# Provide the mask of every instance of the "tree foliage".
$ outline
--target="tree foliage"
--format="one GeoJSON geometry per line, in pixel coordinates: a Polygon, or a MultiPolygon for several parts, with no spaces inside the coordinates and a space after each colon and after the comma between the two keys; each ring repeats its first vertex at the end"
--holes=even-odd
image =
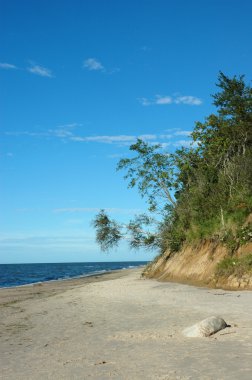
{"type": "Polygon", "coordinates": [[[164,151],[160,145],[151,145],[139,139],[129,149],[136,155],[132,158],[127,158],[119,161],[117,169],[126,171],[125,177],[130,188],[137,187],[141,196],[147,200],[150,214],[161,213],[163,221],[156,223],[147,215],[137,217],[126,226],[121,225],[111,219],[103,211],[96,217],[95,222],[97,241],[103,249],[107,249],[118,244],[119,240],[124,237],[129,238],[131,247],[158,247],[162,250],[169,249],[176,252],[185,241],[194,241],[198,239],[216,237],[223,238],[230,228],[234,230],[238,225],[243,223],[247,215],[252,212],[252,88],[245,83],[244,76],[230,78],[220,72],[217,85],[220,91],[213,95],[213,103],[216,108],[216,113],[208,115],[204,122],[197,122],[192,133],[192,142],[191,147],[178,149],[172,154],[164,151]]]}
{"type": "Polygon", "coordinates": [[[107,251],[118,246],[119,241],[122,239],[127,239],[131,248],[141,248],[139,247],[151,248],[159,246],[158,239],[159,241],[159,235],[156,231],[156,225],[157,223],[155,219],[146,214],[142,214],[138,215],[133,219],[126,225],[121,223],[119,223],[109,217],[105,210],[101,210],[96,216],[93,222],[93,225],[96,230],[96,239],[101,248],[102,251],[107,251]]]}
{"type": "Polygon", "coordinates": [[[104,210],[101,210],[96,216],[93,222],[93,225],[96,230],[96,239],[100,246],[102,251],[106,251],[114,247],[118,246],[118,244],[122,237],[121,229],[119,224],[115,221],[110,219],[109,217],[104,210]]]}
{"type": "Polygon", "coordinates": [[[133,158],[120,159],[116,170],[128,170],[124,178],[129,181],[129,187],[132,188],[137,186],[141,196],[146,198],[148,202],[150,211],[157,211],[158,202],[164,204],[168,203],[175,206],[175,201],[172,196],[171,191],[174,186],[175,177],[174,172],[173,158],[172,155],[165,154],[160,151],[161,145],[158,144],[154,145],[150,145],[138,138],[136,143],[130,146],[130,150],[138,154],[133,158]]]}

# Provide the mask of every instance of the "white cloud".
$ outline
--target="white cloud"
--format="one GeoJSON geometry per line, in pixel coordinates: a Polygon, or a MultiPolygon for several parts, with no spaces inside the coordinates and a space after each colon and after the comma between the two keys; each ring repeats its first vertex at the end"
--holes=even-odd
{"type": "Polygon", "coordinates": [[[47,68],[43,67],[39,65],[33,65],[27,69],[29,72],[39,76],[52,78],[53,76],[51,70],[50,70],[47,68]]]}
{"type": "Polygon", "coordinates": [[[200,105],[202,104],[202,100],[196,97],[192,96],[179,96],[173,101],[177,104],[195,105],[200,105]]]}
{"type": "Polygon", "coordinates": [[[54,136],[56,137],[63,138],[69,138],[73,136],[74,135],[73,130],[78,127],[82,126],[82,124],[74,123],[69,123],[71,124],[67,124],[61,125],[59,126],[54,129],[49,130],[49,133],[54,136]]]}
{"type": "MultiPolygon", "coordinates": [[[[96,213],[100,211],[100,208],[81,208],[75,207],[77,208],[59,208],[53,209],[53,212],[56,213],[96,213]]],[[[140,213],[143,211],[140,209],[133,209],[113,208],[104,208],[105,211],[110,213],[123,214],[127,214],[125,215],[132,214],[140,213]]]]}
{"type": "Polygon", "coordinates": [[[119,67],[114,67],[110,68],[104,67],[102,63],[98,60],[95,58],[89,58],[85,60],[84,59],[82,67],[90,71],[99,71],[107,74],[108,75],[112,75],[121,71],[119,67]]]}
{"type": "Polygon", "coordinates": [[[121,153],[118,153],[114,154],[109,154],[107,157],[111,159],[116,159],[124,157],[125,155],[121,153]]]}
{"type": "Polygon", "coordinates": [[[169,96],[164,96],[156,95],[156,99],[154,103],[155,104],[160,105],[171,104],[173,101],[171,97],[169,96]]]}
{"type": "Polygon", "coordinates": [[[78,123],[69,123],[67,124],[60,125],[56,128],[74,128],[82,126],[82,124],[78,123]]]}
{"type": "Polygon", "coordinates": [[[49,247],[54,248],[63,248],[68,247],[75,248],[79,247],[87,246],[87,244],[92,243],[94,240],[93,236],[61,236],[24,236],[22,237],[17,235],[9,238],[0,238],[0,247],[3,248],[20,247],[41,248],[41,249],[49,247]]]}
{"type": "MultiPolygon", "coordinates": [[[[44,77],[48,77],[52,78],[53,76],[52,71],[49,69],[40,65],[38,65],[32,62],[30,62],[30,67],[26,68],[27,71],[34,74],[44,77]]],[[[13,69],[18,69],[18,67],[12,64],[8,63],[0,63],[0,69],[4,69],[8,70],[13,69]]]]}
{"type": "Polygon", "coordinates": [[[107,143],[124,142],[132,142],[137,139],[135,138],[137,137],[130,135],[104,135],[100,136],[87,136],[85,137],[75,136],[71,138],[72,141],[89,142],[107,143]]]}
{"type": "Polygon", "coordinates": [[[0,69],[8,69],[6,70],[13,69],[17,69],[17,67],[15,65],[7,63],[0,63],[0,69]]]}
{"type": "MultiPolygon", "coordinates": [[[[5,135],[20,137],[18,136],[25,136],[37,138],[54,138],[59,139],[65,142],[95,143],[104,144],[108,144],[120,146],[128,146],[136,142],[137,139],[147,141],[151,144],[160,144],[163,148],[169,146],[185,146],[187,147],[191,145],[192,141],[190,137],[191,131],[175,128],[168,130],[171,133],[161,134],[163,133],[157,134],[123,135],[99,135],[87,136],[78,134],[76,128],[82,125],[77,123],[60,125],[56,128],[42,131],[27,131],[9,132],[5,132],[5,135]],[[182,137],[185,137],[185,139],[178,140],[182,137]]],[[[108,158],[117,158],[117,155],[112,155],[108,158]]],[[[194,142],[192,146],[196,146],[194,142]]]]}
{"type": "Polygon", "coordinates": [[[152,104],[153,103],[146,98],[144,97],[140,98],[138,98],[138,101],[142,104],[140,105],[147,106],[148,106],[152,104]]]}
{"type": "Polygon", "coordinates": [[[177,140],[179,141],[175,141],[172,145],[175,147],[178,147],[182,146],[186,148],[193,147],[197,147],[198,145],[198,141],[194,142],[191,140],[177,140]]]}
{"type": "Polygon", "coordinates": [[[52,133],[55,137],[64,138],[68,138],[74,135],[73,134],[71,131],[70,131],[66,129],[63,128],[59,128],[53,131],[51,131],[52,133]]]}
{"type": "Polygon", "coordinates": [[[150,100],[144,97],[140,98],[138,98],[138,100],[141,104],[141,105],[145,106],[156,105],[160,105],[171,104],[173,101],[171,97],[169,96],[164,96],[156,95],[154,100],[150,100]]]}
{"type": "Polygon", "coordinates": [[[74,129],[78,127],[82,126],[82,124],[76,123],[69,123],[71,124],[66,124],[57,126],[56,128],[47,130],[39,131],[14,131],[4,132],[5,135],[10,136],[17,136],[15,137],[21,136],[25,136],[41,138],[45,137],[46,138],[52,137],[63,138],[69,138],[73,136],[74,134],[74,129]]]}
{"type": "Polygon", "coordinates": [[[199,98],[192,96],[178,96],[176,97],[156,95],[154,99],[149,99],[145,97],[140,98],[136,99],[140,102],[140,104],[144,106],[157,105],[182,104],[191,105],[201,105],[203,101],[199,98]]]}
{"type": "MultiPolygon", "coordinates": [[[[152,140],[157,138],[157,136],[153,134],[143,134],[145,135],[141,135],[137,137],[138,138],[144,140],[152,140]]],[[[136,139],[136,137],[134,138],[136,139]]]]}
{"type": "Polygon", "coordinates": [[[82,137],[80,136],[74,136],[70,138],[72,141],[87,142],[108,143],[106,144],[119,143],[131,143],[137,140],[137,138],[144,140],[151,140],[156,138],[158,136],[150,134],[145,134],[137,136],[133,135],[111,135],[91,136],[82,137]]]}
{"type": "Polygon", "coordinates": [[[157,142],[154,144],[159,144],[160,145],[162,149],[166,149],[167,147],[172,145],[171,142],[165,143],[161,142],[163,143],[157,142]]]}
{"type": "Polygon", "coordinates": [[[162,139],[169,139],[173,137],[173,135],[171,134],[163,134],[158,136],[162,139]]]}
{"type": "Polygon", "coordinates": [[[104,67],[97,59],[93,58],[87,58],[83,63],[83,67],[91,71],[104,71],[104,67]]]}
{"type": "Polygon", "coordinates": [[[180,136],[190,136],[192,132],[190,131],[184,131],[186,130],[182,131],[184,130],[175,132],[175,135],[180,136]]]}
{"type": "Polygon", "coordinates": [[[173,146],[177,147],[181,146],[186,147],[190,147],[192,143],[190,140],[177,140],[177,141],[173,143],[173,146]]]}
{"type": "Polygon", "coordinates": [[[12,131],[8,132],[3,133],[8,136],[13,136],[17,137],[21,136],[38,137],[45,137],[50,136],[50,131],[46,132],[40,132],[22,131],[12,131]]]}
{"type": "MultiPolygon", "coordinates": [[[[138,138],[145,141],[149,141],[152,144],[160,144],[163,148],[171,145],[176,146],[180,146],[182,145],[187,147],[191,144],[191,140],[178,140],[174,141],[175,136],[186,136],[190,137],[190,131],[178,131],[172,134],[160,134],[158,135],[154,134],[132,135],[114,135],[92,136],[69,136],[70,141],[83,142],[89,142],[111,144],[130,145],[135,142],[138,138]],[[174,140],[168,142],[161,140],[174,140]]],[[[117,158],[113,156],[109,158],[117,158]]]]}

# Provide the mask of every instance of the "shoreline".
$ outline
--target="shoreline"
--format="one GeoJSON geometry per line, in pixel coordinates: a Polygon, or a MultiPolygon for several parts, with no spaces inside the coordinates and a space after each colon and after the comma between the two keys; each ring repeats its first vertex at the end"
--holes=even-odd
{"type": "Polygon", "coordinates": [[[248,291],[225,291],[217,289],[201,288],[183,284],[164,282],[141,278],[142,267],[116,271],[92,277],[52,282],[12,289],[0,289],[0,362],[1,368],[0,379],[9,380],[19,379],[32,380],[56,379],[131,380],[236,380],[240,378],[244,380],[251,380],[252,364],[250,358],[252,354],[252,293],[248,291]],[[183,329],[213,315],[220,315],[231,327],[207,338],[185,338],[182,334],[183,329]]]}
{"type": "Polygon", "coordinates": [[[3,289],[10,289],[23,287],[30,286],[34,286],[43,284],[47,283],[64,281],[75,280],[93,277],[102,276],[107,274],[111,274],[111,273],[134,269],[142,268],[146,267],[144,265],[140,265],[133,268],[126,268],[111,270],[106,271],[94,272],[89,274],[76,276],[71,277],[67,277],[55,279],[40,281],[32,283],[28,283],[20,285],[6,286],[0,286],[0,290],[3,289]]]}
{"type": "Polygon", "coordinates": [[[120,278],[127,275],[127,273],[131,271],[143,269],[144,265],[136,268],[113,270],[103,273],[93,274],[85,276],[81,276],[77,277],[54,280],[50,280],[29,284],[20,285],[11,287],[0,287],[0,307],[11,302],[22,302],[36,294],[41,294],[46,296],[52,291],[54,295],[74,288],[92,283],[106,281],[115,279],[120,278]],[[4,302],[7,297],[8,301],[4,302]]]}
{"type": "Polygon", "coordinates": [[[116,271],[131,269],[144,268],[149,263],[143,261],[133,262],[127,261],[129,262],[87,262],[79,263],[75,262],[65,263],[40,263],[4,264],[0,264],[0,278],[3,274],[3,280],[1,277],[0,285],[0,289],[6,289],[27,286],[32,286],[41,283],[59,281],[64,281],[81,278],[97,276],[116,271]],[[16,270],[21,271],[25,273],[26,267],[30,266],[35,268],[31,272],[27,274],[27,277],[22,275],[17,279],[13,277],[13,271],[17,268],[16,270]],[[34,275],[36,276],[36,266],[41,267],[43,273],[43,266],[52,266],[48,273],[44,270],[44,274],[39,274],[37,279],[33,282],[29,282],[34,275]],[[80,266],[81,270],[77,273],[71,272],[71,266],[80,266]],[[66,266],[66,271],[62,270],[58,271],[58,266],[62,266],[66,266]],[[93,268],[97,265],[97,268],[90,271],[89,267],[91,263],[93,268]],[[13,268],[6,271],[4,269],[4,265],[8,268],[13,268]],[[53,270],[53,266],[55,266],[55,270],[53,270]],[[99,266],[103,267],[98,268],[99,266]]]}

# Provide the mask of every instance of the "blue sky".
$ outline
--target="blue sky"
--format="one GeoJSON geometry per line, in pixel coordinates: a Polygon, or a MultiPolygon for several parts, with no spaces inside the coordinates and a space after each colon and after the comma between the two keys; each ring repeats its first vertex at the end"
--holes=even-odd
{"type": "Polygon", "coordinates": [[[119,159],[128,156],[129,146],[138,136],[151,143],[160,141],[168,151],[189,143],[189,134],[196,120],[202,120],[213,111],[211,95],[216,91],[215,83],[220,69],[227,75],[243,74],[251,81],[252,35],[252,3],[248,0],[182,0],[178,1],[160,0],[106,0],[37,0],[1,0],[0,7],[1,48],[0,59],[1,100],[0,119],[0,263],[30,262],[149,260],[158,252],[131,252],[124,244],[109,254],[100,253],[90,222],[100,208],[106,208],[117,220],[128,221],[134,214],[145,211],[146,205],[134,189],[129,191],[121,173],[116,173],[115,168],[119,159]]]}

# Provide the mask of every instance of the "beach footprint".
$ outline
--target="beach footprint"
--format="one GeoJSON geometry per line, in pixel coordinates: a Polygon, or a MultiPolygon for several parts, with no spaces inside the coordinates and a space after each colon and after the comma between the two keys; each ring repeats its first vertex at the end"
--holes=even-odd
{"type": "Polygon", "coordinates": [[[83,322],[83,324],[84,326],[93,327],[93,323],[89,321],[85,321],[87,322],[83,322]]]}

